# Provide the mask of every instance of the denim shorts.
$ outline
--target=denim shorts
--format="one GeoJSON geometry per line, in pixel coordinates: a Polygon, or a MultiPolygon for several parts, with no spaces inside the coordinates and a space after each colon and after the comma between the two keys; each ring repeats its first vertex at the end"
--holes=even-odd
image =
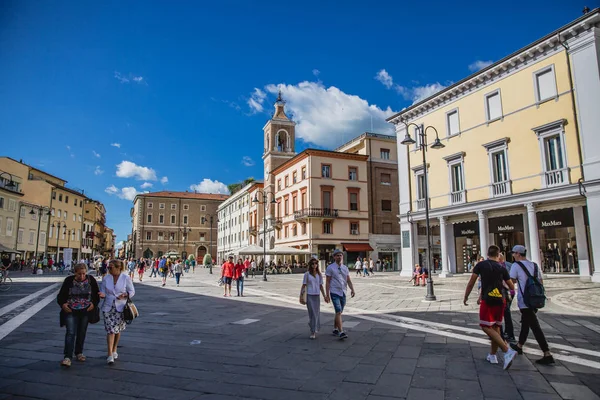
{"type": "Polygon", "coordinates": [[[338,295],[333,293],[330,293],[330,297],[336,313],[342,313],[346,303],[346,297],[345,295],[341,296],[338,295]]]}
{"type": "Polygon", "coordinates": [[[223,277],[223,283],[225,284],[229,284],[229,286],[232,282],[232,277],[223,277]]]}

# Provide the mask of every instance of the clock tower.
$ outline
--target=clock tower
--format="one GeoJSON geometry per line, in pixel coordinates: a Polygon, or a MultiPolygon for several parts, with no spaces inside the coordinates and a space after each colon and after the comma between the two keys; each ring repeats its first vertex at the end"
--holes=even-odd
{"type": "MultiPolygon", "coordinates": [[[[296,123],[291,120],[285,113],[285,104],[280,91],[275,104],[275,111],[272,117],[266,124],[263,129],[264,133],[264,150],[263,154],[264,172],[264,192],[267,193],[275,193],[275,178],[270,172],[295,156],[295,129],[296,123]]],[[[266,245],[268,249],[273,241],[273,223],[275,216],[275,207],[269,205],[267,212],[267,228],[268,236],[266,245]]],[[[269,202],[273,198],[269,194],[269,202]]]]}

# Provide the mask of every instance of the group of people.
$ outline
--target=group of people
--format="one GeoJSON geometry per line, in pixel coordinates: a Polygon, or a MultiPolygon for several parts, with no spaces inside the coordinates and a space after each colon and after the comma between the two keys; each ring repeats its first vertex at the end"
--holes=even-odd
{"type": "Polygon", "coordinates": [[[122,333],[126,327],[124,311],[128,299],[136,295],[132,280],[125,272],[125,266],[122,260],[112,260],[107,264],[108,274],[99,285],[97,281],[88,271],[87,265],[83,263],[75,264],[74,273],[65,279],[57,296],[57,302],[61,309],[60,316],[60,325],[66,327],[64,350],[64,357],[60,365],[67,368],[72,365],[72,360],[85,363],[86,357],[83,352],[87,329],[89,323],[97,323],[100,319],[100,311],[102,311],[107,340],[107,364],[113,364],[118,358],[118,344],[122,333]]]}
{"type": "Polygon", "coordinates": [[[543,358],[536,360],[538,364],[549,365],[555,362],[537,317],[538,307],[543,306],[543,288],[542,273],[539,266],[526,258],[527,250],[523,245],[517,245],[512,248],[512,255],[515,261],[512,265],[506,262],[498,246],[493,245],[488,248],[487,258],[478,262],[474,267],[464,295],[464,304],[467,305],[468,298],[476,283],[480,280],[480,288],[478,296],[480,327],[487,334],[491,341],[491,348],[486,360],[493,364],[498,364],[497,352],[500,348],[504,353],[504,369],[509,369],[516,355],[523,353],[523,349],[531,329],[543,353],[543,358]],[[516,293],[521,317],[521,330],[517,342],[514,338],[510,306],[516,293]],[[503,336],[502,327],[503,319],[506,319],[506,328],[503,336]],[[519,290],[515,291],[515,282],[519,290]]]}
{"type": "MultiPolygon", "coordinates": [[[[356,272],[356,275],[365,277],[368,276],[373,276],[375,271],[375,263],[372,258],[367,259],[366,257],[361,260],[359,256],[354,264],[354,268],[356,272]]],[[[377,263],[380,264],[380,260],[378,260],[377,263]]]]}
{"type": "Polygon", "coordinates": [[[244,287],[244,280],[248,275],[249,271],[251,271],[253,278],[256,270],[256,262],[247,257],[243,262],[241,258],[238,258],[237,263],[233,264],[234,256],[230,255],[227,261],[223,262],[221,269],[221,275],[220,282],[224,287],[224,297],[231,297],[231,292],[232,282],[236,280],[237,296],[240,297],[244,297],[243,291],[244,287]]]}

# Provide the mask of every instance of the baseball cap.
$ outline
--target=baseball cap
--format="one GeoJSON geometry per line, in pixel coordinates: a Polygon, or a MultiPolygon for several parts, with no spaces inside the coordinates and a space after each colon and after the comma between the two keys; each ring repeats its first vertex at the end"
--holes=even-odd
{"type": "Polygon", "coordinates": [[[333,256],[335,256],[337,254],[342,254],[343,256],[343,252],[341,250],[337,249],[335,251],[334,249],[333,256]]]}
{"type": "Polygon", "coordinates": [[[512,249],[512,253],[518,253],[523,255],[526,254],[526,250],[525,246],[521,245],[515,245],[512,249]]]}

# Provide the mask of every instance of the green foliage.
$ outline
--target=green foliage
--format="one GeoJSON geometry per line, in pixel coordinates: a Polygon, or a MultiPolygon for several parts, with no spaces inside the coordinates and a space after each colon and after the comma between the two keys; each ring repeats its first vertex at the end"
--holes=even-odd
{"type": "Polygon", "coordinates": [[[203,265],[211,265],[212,263],[212,259],[211,255],[207,254],[204,257],[203,261],[203,265]]]}
{"type": "Polygon", "coordinates": [[[256,180],[252,177],[249,177],[242,182],[234,183],[227,185],[229,191],[231,195],[232,195],[250,183],[254,182],[256,180]]]}

